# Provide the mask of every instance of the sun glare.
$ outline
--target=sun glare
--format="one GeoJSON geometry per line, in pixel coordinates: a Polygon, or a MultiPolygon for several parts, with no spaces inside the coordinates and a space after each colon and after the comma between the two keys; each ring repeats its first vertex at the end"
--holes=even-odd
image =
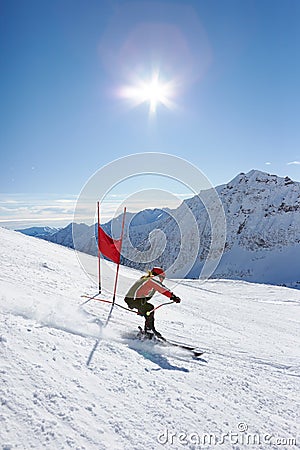
{"type": "Polygon", "coordinates": [[[121,90],[121,96],[128,99],[132,102],[133,106],[137,106],[145,103],[149,103],[149,113],[152,114],[156,113],[157,108],[159,105],[163,105],[168,108],[171,109],[175,106],[171,99],[174,95],[174,88],[172,82],[164,82],[159,80],[159,75],[155,73],[149,81],[138,80],[135,86],[131,86],[125,87],[121,90]]]}

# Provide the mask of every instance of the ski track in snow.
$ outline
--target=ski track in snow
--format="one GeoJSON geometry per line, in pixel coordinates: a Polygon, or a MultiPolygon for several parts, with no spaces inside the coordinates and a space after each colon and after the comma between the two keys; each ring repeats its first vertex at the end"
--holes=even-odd
{"type": "MultiPolygon", "coordinates": [[[[126,450],[198,448],[205,449],[268,449],[297,447],[276,444],[274,438],[296,438],[299,446],[299,407],[300,375],[299,352],[300,292],[291,289],[233,281],[215,280],[202,284],[194,280],[179,283],[175,292],[183,299],[181,304],[163,307],[156,312],[156,327],[168,338],[198,345],[207,352],[198,361],[181,349],[165,347],[132,339],[138,325],[142,325],[142,318],[116,307],[107,328],[103,328],[111,305],[91,301],[81,308],[82,293],[94,293],[97,289],[80,267],[74,251],[0,228],[1,249],[0,298],[0,446],[1,450],[18,449],[115,449],[126,450]],[[237,433],[239,441],[230,441],[230,434],[223,444],[197,445],[206,432],[221,440],[222,434],[237,433]],[[266,434],[273,436],[273,441],[247,446],[241,439],[256,433],[263,439],[266,434]],[[97,339],[99,343],[90,365],[86,364],[97,339]],[[239,431],[238,424],[247,424],[246,434],[239,431]]],[[[136,275],[134,270],[121,267],[121,271],[131,277],[127,281],[124,275],[119,286],[118,303],[136,275]]],[[[103,284],[108,288],[114,284],[110,273],[104,271],[103,284]]],[[[157,295],[153,300],[157,304],[163,299],[157,295]]],[[[105,291],[101,297],[109,298],[109,292],[105,291]]]]}

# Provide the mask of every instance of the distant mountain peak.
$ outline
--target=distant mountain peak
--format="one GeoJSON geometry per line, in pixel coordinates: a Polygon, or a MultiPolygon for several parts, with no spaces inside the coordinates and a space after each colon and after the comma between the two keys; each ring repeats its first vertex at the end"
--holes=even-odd
{"type": "Polygon", "coordinates": [[[285,177],[280,177],[274,174],[269,174],[269,173],[254,169],[253,169],[246,173],[241,172],[235,177],[226,185],[221,186],[223,187],[232,188],[237,186],[244,185],[250,186],[259,183],[263,183],[269,185],[278,184],[284,186],[291,184],[300,184],[300,183],[294,181],[287,176],[285,177]]]}

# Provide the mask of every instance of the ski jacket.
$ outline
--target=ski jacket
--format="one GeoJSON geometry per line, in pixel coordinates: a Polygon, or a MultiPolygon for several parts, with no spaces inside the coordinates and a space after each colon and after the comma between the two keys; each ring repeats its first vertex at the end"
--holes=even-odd
{"type": "Polygon", "coordinates": [[[142,298],[151,299],[156,291],[164,295],[169,298],[171,298],[173,294],[171,291],[158,280],[158,277],[143,276],[133,284],[127,293],[126,298],[138,299],[142,298]]]}

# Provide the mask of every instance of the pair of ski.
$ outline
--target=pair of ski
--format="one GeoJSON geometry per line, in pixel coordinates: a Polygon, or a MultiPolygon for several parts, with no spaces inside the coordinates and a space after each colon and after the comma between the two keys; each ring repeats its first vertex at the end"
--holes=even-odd
{"type": "Polygon", "coordinates": [[[198,350],[197,346],[193,346],[182,343],[179,343],[165,338],[158,332],[149,333],[151,332],[145,332],[139,325],[139,331],[137,335],[137,338],[141,340],[149,340],[157,342],[166,346],[175,347],[180,348],[186,350],[192,354],[194,358],[195,358],[199,357],[204,354],[204,351],[198,350]]]}

